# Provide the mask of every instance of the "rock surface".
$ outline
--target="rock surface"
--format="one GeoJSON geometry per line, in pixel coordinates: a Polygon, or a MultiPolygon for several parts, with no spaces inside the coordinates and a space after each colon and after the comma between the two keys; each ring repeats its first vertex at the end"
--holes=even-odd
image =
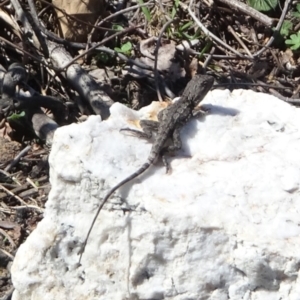
{"type": "Polygon", "coordinates": [[[12,268],[12,277],[15,289],[12,300],[59,299],[85,300],[166,299],[182,300],[269,299],[299,299],[300,291],[299,273],[300,259],[300,199],[299,195],[300,163],[300,111],[274,97],[249,91],[236,90],[232,93],[215,90],[208,95],[204,101],[210,112],[205,118],[191,121],[182,130],[183,149],[170,159],[173,174],[166,174],[163,165],[159,162],[142,176],[118,190],[105,206],[96,223],[83,256],[82,265],[78,266],[78,252],[87,232],[96,209],[108,189],[133,172],[146,160],[152,144],[119,131],[120,127],[137,127],[139,118],[155,118],[155,113],[163,104],[156,103],[136,113],[118,103],[112,106],[110,119],[101,123],[99,117],[90,117],[85,123],[60,128],[56,132],[50,157],[52,189],[46,207],[44,219],[17,252],[12,268]]]}

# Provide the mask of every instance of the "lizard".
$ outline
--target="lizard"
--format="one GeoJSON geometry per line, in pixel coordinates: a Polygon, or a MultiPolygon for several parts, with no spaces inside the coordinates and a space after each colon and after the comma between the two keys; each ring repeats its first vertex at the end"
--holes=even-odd
{"type": "Polygon", "coordinates": [[[214,79],[212,76],[204,75],[195,75],[189,82],[179,100],[159,112],[157,117],[159,121],[147,120],[141,120],[140,123],[143,131],[126,128],[120,130],[127,130],[132,132],[137,136],[149,139],[152,137],[152,133],[156,131],[156,135],[152,145],[150,153],[146,162],[135,172],[130,175],[110,189],[99,206],[90,226],[84,242],[78,254],[80,254],[79,265],[93,227],[100,212],[104,205],[112,195],[119,188],[142,174],[154,164],[159,157],[161,157],[168,174],[170,168],[164,154],[168,152],[173,152],[181,149],[180,130],[188,121],[190,118],[204,112],[200,110],[196,110],[197,105],[202,101],[213,85],[214,79]],[[172,140],[172,144],[167,146],[165,145],[170,138],[172,140]]]}

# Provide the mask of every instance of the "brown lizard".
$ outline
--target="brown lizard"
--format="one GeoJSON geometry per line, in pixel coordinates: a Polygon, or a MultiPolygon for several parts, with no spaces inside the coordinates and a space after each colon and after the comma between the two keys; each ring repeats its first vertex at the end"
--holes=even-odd
{"type": "Polygon", "coordinates": [[[165,157],[166,153],[175,151],[181,149],[180,130],[184,124],[185,125],[190,118],[203,111],[195,110],[196,106],[202,101],[212,86],[214,81],[213,77],[205,75],[195,75],[187,85],[181,97],[178,101],[159,112],[158,117],[158,121],[142,120],[140,122],[143,132],[131,129],[122,129],[132,131],[136,135],[144,138],[151,139],[153,131],[157,133],[147,160],[138,170],[117,184],[107,193],[99,207],[92,222],[82,247],[79,253],[80,254],[79,263],[80,263],[84,250],[93,227],[100,212],[104,205],[115,191],[119,188],[137,177],[143,173],[144,173],[160,156],[167,169],[167,173],[169,170],[169,166],[165,157]],[[166,147],[166,142],[171,139],[173,143],[166,147]]]}

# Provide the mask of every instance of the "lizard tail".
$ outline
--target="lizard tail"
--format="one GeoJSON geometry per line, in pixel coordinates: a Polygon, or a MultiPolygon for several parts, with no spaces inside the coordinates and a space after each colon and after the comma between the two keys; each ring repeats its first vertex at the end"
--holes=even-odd
{"type": "Polygon", "coordinates": [[[83,254],[88,240],[93,227],[100,212],[107,201],[116,190],[128,182],[134,179],[143,173],[151,166],[152,162],[147,162],[139,169],[131,175],[126,178],[113,187],[106,195],[98,208],[96,213],[91,224],[85,240],[78,254],[80,254],[79,263],[80,265],[81,259],[83,254]]]}

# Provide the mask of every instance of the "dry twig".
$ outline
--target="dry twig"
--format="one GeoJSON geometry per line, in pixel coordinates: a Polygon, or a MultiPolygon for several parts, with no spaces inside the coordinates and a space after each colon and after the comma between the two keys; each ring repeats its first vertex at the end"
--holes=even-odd
{"type": "Polygon", "coordinates": [[[234,0],[217,0],[219,1],[226,4],[231,7],[237,10],[241,11],[246,14],[250,16],[264,24],[265,26],[269,27],[273,26],[274,22],[274,20],[256,10],[251,7],[240,1],[234,0]]]}

